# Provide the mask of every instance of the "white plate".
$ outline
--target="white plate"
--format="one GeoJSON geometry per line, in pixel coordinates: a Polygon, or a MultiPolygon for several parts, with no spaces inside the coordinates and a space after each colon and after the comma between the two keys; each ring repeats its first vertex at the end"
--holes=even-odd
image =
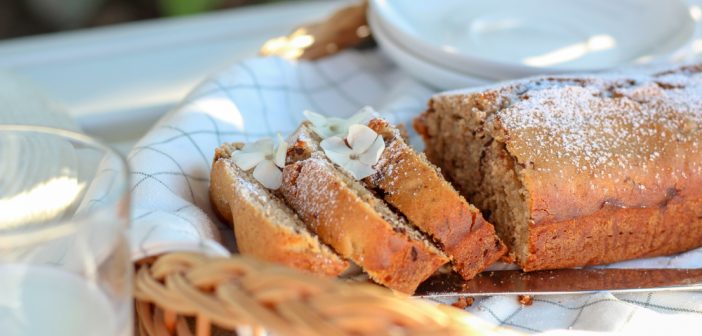
{"type": "Polygon", "coordinates": [[[531,0],[477,1],[447,0],[435,2],[392,0],[371,0],[371,11],[377,14],[388,34],[408,49],[431,55],[433,59],[456,71],[471,72],[487,78],[506,79],[542,74],[581,71],[597,71],[634,63],[647,63],[666,59],[676,50],[686,45],[694,34],[696,25],[687,4],[680,0],[573,0],[569,1],[551,0],[531,0]]]}
{"type": "Polygon", "coordinates": [[[424,59],[422,55],[418,55],[407,49],[401,46],[387,34],[373,13],[369,13],[368,18],[375,39],[383,51],[403,69],[413,77],[423,82],[440,90],[448,90],[474,86],[483,86],[494,82],[491,80],[485,79],[464,74],[460,72],[445,68],[433,63],[428,59],[424,59]]]}

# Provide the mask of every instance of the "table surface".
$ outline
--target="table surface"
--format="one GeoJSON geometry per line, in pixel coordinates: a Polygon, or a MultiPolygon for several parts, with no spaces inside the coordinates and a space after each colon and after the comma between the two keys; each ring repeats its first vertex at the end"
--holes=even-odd
{"type": "Polygon", "coordinates": [[[53,98],[62,103],[87,133],[102,139],[125,152],[144,134],[159,117],[172,108],[196,85],[207,76],[238,60],[255,56],[258,49],[267,39],[289,33],[297,25],[322,18],[349,1],[345,0],[328,1],[306,1],[247,7],[181,18],[151,20],[105,27],[0,41],[0,68],[30,79],[53,98]]]}

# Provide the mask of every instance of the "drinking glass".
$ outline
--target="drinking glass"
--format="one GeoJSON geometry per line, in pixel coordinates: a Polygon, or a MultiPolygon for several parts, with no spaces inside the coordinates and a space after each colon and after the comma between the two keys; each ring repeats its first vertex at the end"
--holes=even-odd
{"type": "Polygon", "coordinates": [[[77,335],[126,336],[132,334],[132,268],[126,234],[129,216],[128,170],[124,159],[113,150],[87,136],[63,130],[36,126],[0,125],[0,335],[7,336],[42,335],[77,335]]]}

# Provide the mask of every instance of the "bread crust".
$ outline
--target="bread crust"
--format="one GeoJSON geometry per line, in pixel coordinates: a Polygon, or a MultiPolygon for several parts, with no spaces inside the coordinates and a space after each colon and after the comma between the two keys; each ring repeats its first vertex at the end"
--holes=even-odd
{"type": "Polygon", "coordinates": [[[251,201],[251,199],[243,194],[251,191],[239,186],[237,171],[222,148],[217,148],[211,174],[210,198],[213,207],[220,217],[233,224],[238,249],[241,254],[253,256],[260,259],[285,265],[316,274],[333,277],[337,276],[348,268],[348,263],[328,248],[322,245],[308,233],[277,223],[263,212],[260,204],[251,201]]]}
{"type": "MultiPolygon", "coordinates": [[[[702,195],[702,132],[699,120],[699,96],[701,65],[684,67],[653,75],[634,78],[606,77],[543,78],[517,82],[478,92],[441,94],[432,98],[429,110],[415,120],[415,127],[427,144],[427,155],[446,172],[451,179],[461,185],[461,191],[469,195],[476,192],[476,185],[466,181],[482,179],[479,169],[467,169],[444,155],[446,144],[435,145],[434,138],[440,136],[439,131],[430,125],[437,114],[458,111],[482,115],[486,130],[465,128],[465,132],[485,132],[484,142],[501,141],[518,170],[529,212],[527,258],[518,261],[526,271],[609,263],[622,260],[671,254],[702,246],[702,211],[699,206],[702,195]],[[568,149],[564,144],[539,142],[543,137],[536,128],[516,128],[503,121],[504,113],[491,120],[490,116],[514,103],[532,99],[529,89],[535,87],[539,89],[567,90],[563,87],[593,88],[593,107],[623,112],[621,118],[615,113],[605,116],[611,120],[609,132],[594,128],[592,141],[610,146],[596,136],[602,134],[616,140],[629,135],[636,141],[623,142],[604,150],[609,160],[626,164],[595,164],[584,159],[579,166],[568,160],[568,149]],[[665,116],[657,119],[630,120],[625,113],[643,114],[643,109],[665,116]],[[679,93],[686,88],[698,93],[685,96],[679,93]]],[[[601,159],[594,150],[594,156],[585,159],[601,159]]]]}
{"type": "Polygon", "coordinates": [[[604,264],[630,259],[674,254],[702,246],[702,198],[688,199],[679,197],[663,205],[647,208],[621,208],[608,206],[589,215],[565,221],[531,226],[529,233],[529,258],[521,264],[525,271],[552,269],[604,264]]]}
{"type": "Polygon", "coordinates": [[[373,119],[367,126],[383,136],[387,146],[376,166],[377,173],[365,180],[371,187],[382,190],[385,200],[397,209],[414,225],[431,236],[453,260],[453,269],[466,279],[470,279],[496,261],[507,252],[507,247],[497,238],[493,225],[484,220],[479,210],[467,202],[443,177],[440,173],[403,141],[398,132],[394,132],[388,122],[382,119],[373,119]]]}
{"type": "Polygon", "coordinates": [[[446,257],[429,248],[425,243],[410,238],[406,233],[395,229],[365,201],[346,185],[344,181],[335,174],[333,165],[323,159],[313,157],[286,165],[283,172],[284,179],[281,191],[288,203],[323,241],[331,246],[341,255],[360,265],[373,280],[390,288],[406,293],[413,293],[418,285],[449,260],[446,257]]]}

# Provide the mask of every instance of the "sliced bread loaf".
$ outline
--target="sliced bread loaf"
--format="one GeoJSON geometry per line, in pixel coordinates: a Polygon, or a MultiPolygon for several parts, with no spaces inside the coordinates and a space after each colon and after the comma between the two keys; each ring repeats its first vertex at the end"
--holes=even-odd
{"type": "Polygon", "coordinates": [[[337,276],[348,268],[348,263],[311,233],[293,211],[271,191],[262,186],[250,173],[242,170],[231,161],[232,152],[242,148],[244,144],[225,144],[216,150],[211,175],[210,198],[215,210],[221,218],[233,224],[238,248],[241,254],[250,255],[265,260],[286,265],[309,272],[330,276],[337,276]]]}
{"type": "Polygon", "coordinates": [[[413,293],[417,286],[450,259],[420,232],[407,223],[404,218],[396,214],[361,183],[329,161],[317,145],[320,140],[310,129],[309,123],[304,123],[290,138],[292,145],[288,150],[288,162],[283,171],[283,180],[281,192],[290,206],[296,211],[312,231],[319,235],[320,239],[334,248],[339,254],[361,266],[371,279],[390,288],[407,293],[413,293]]]}
{"type": "Polygon", "coordinates": [[[504,244],[497,238],[493,225],[484,220],[479,210],[467,202],[444,178],[436,167],[427,161],[424,155],[416,152],[405,143],[399,130],[383,119],[375,118],[368,123],[369,127],[384,138],[386,148],[375,168],[377,172],[364,180],[370,188],[379,191],[385,200],[400,212],[414,225],[431,236],[438,245],[452,258],[454,270],[466,279],[470,279],[500,258],[507,250],[504,244]]]}

